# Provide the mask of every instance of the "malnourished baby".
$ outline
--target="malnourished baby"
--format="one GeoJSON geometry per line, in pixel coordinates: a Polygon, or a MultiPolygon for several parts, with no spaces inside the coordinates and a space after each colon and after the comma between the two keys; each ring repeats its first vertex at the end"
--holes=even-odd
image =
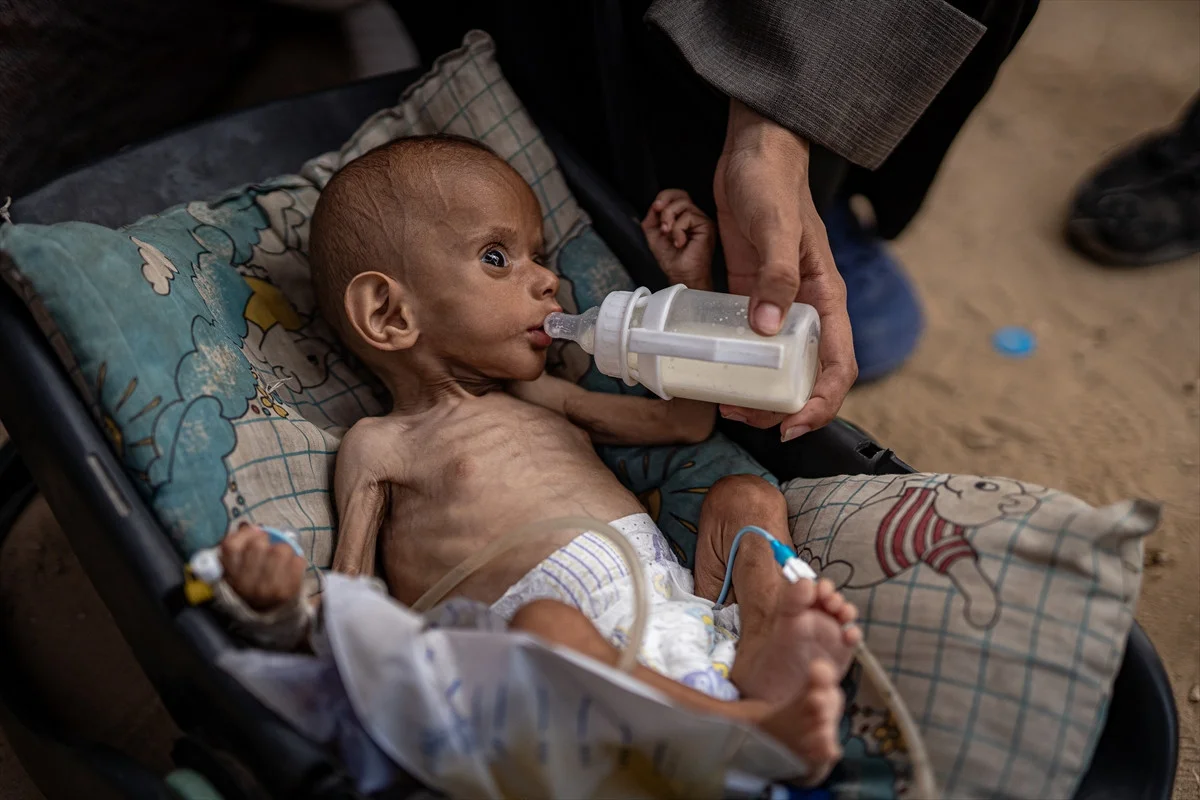
{"type": "MultiPolygon", "coordinates": [[[[825,774],[839,756],[837,729],[844,700],[838,685],[860,636],[854,609],[827,581],[787,584],[763,539],[743,538],[732,578],[737,604],[715,609],[733,534],[753,523],[788,541],[787,509],[780,491],[756,476],[729,476],[710,488],[701,510],[695,576],[678,563],[664,537],[639,502],[608,470],[594,451],[594,444],[651,445],[703,442],[712,432],[716,408],[705,403],[592,392],[544,373],[550,338],[541,329],[547,315],[557,310],[558,278],[544,263],[542,215],[533,191],[513,168],[480,144],[448,135],[400,139],[363,155],[334,176],[322,194],[311,224],[311,258],[316,296],[326,320],[390,390],[394,407],[386,416],[361,420],[346,434],[337,457],[335,487],[340,525],[333,569],[348,574],[375,575],[377,552],[391,595],[410,605],[458,564],[496,539],[533,521],[576,515],[608,521],[635,546],[647,575],[652,613],[635,676],[685,707],[750,722],[782,742],[813,766],[812,780],[825,774]]],[[[486,604],[518,629],[614,665],[633,618],[632,590],[621,554],[604,538],[586,532],[571,540],[536,541],[510,551],[463,582],[453,594],[486,604]]],[[[665,191],[656,199],[642,226],[660,265],[673,282],[709,290],[714,227],[682,191],[665,191]]],[[[261,529],[245,525],[222,545],[227,581],[253,608],[268,609],[296,599],[305,562],[284,545],[270,545],[261,529]]]]}

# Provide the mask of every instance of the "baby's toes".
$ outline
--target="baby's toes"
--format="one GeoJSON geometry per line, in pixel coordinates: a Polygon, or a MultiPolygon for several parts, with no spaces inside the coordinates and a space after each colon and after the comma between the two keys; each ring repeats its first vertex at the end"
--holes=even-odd
{"type": "Polygon", "coordinates": [[[829,615],[840,621],[840,615],[844,610],[847,604],[843,596],[839,592],[834,592],[824,597],[820,603],[821,608],[829,615]]]}
{"type": "Polygon", "coordinates": [[[816,604],[826,612],[843,624],[853,619],[856,612],[852,603],[848,601],[842,593],[836,590],[830,581],[823,579],[819,583],[817,589],[817,599],[816,604]],[[848,613],[852,615],[848,618],[843,618],[848,613]]]}
{"type": "Polygon", "coordinates": [[[842,711],[843,693],[837,685],[831,685],[812,689],[806,698],[806,716],[813,725],[833,727],[841,718],[842,711]]]}
{"type": "Polygon", "coordinates": [[[829,768],[837,761],[841,754],[841,750],[835,730],[832,726],[823,725],[811,731],[800,740],[799,747],[800,752],[810,763],[815,773],[823,777],[829,768]]]}
{"type": "Polygon", "coordinates": [[[836,609],[827,606],[827,610],[841,625],[846,626],[853,622],[857,619],[858,613],[856,606],[845,599],[839,593],[838,598],[840,602],[836,609]]]}
{"type": "Polygon", "coordinates": [[[861,628],[851,623],[847,623],[842,632],[843,641],[846,647],[853,648],[857,646],[862,640],[862,633],[861,628]]]}
{"type": "Polygon", "coordinates": [[[848,609],[853,609],[852,604],[847,601],[843,594],[836,590],[828,580],[823,579],[818,583],[816,606],[842,624],[850,620],[843,618],[848,609]]]}
{"type": "Polygon", "coordinates": [[[833,583],[829,579],[822,578],[817,581],[816,588],[816,604],[827,609],[827,604],[835,597],[840,597],[833,583]]]}
{"type": "Polygon", "coordinates": [[[794,584],[786,584],[778,599],[777,614],[783,617],[792,617],[806,612],[812,608],[817,598],[817,592],[812,580],[801,580],[794,584]]]}
{"type": "Polygon", "coordinates": [[[838,687],[839,676],[833,664],[825,658],[817,657],[810,664],[805,692],[810,696],[818,695],[827,690],[840,691],[838,687]]]}
{"type": "Polygon", "coordinates": [[[858,615],[857,608],[839,593],[835,593],[825,603],[824,610],[838,623],[842,630],[844,644],[848,647],[855,647],[861,640],[861,630],[854,624],[858,615]]]}
{"type": "Polygon", "coordinates": [[[803,719],[803,723],[808,729],[800,741],[800,752],[818,772],[824,773],[840,756],[841,750],[838,734],[838,730],[843,708],[843,698],[841,692],[835,685],[812,689],[805,699],[803,719]]]}

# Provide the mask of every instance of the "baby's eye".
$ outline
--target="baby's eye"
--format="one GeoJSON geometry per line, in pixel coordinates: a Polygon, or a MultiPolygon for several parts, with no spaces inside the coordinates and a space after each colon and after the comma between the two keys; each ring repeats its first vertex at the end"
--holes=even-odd
{"type": "Polygon", "coordinates": [[[482,262],[491,266],[498,268],[506,268],[508,265],[508,261],[504,252],[496,248],[491,248],[484,252],[481,258],[482,262]]]}

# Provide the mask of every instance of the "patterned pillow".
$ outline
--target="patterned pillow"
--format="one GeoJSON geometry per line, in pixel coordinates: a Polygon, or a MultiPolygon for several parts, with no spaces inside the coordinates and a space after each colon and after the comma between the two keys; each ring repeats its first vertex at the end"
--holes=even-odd
{"type": "MultiPolygon", "coordinates": [[[[1069,495],[1008,479],[920,474],[904,476],[862,476],[790,481],[785,487],[796,548],[823,576],[834,581],[861,610],[867,644],[885,666],[921,728],[946,797],[1069,797],[1089,764],[1125,646],[1142,577],[1142,538],[1157,525],[1158,508],[1138,500],[1096,509],[1069,495]]],[[[872,688],[863,683],[850,698],[844,734],[847,756],[835,778],[847,793],[859,785],[868,796],[891,793],[894,776],[907,776],[908,766],[896,726],[872,688]]]]}
{"type": "MultiPolygon", "coordinates": [[[[570,311],[597,305],[609,291],[634,287],[570,194],[552,153],[498,69],[490,37],[475,31],[406,92],[398,104],[369,118],[340,151],[316,157],[297,174],[233,190],[209,202],[191,202],[117,230],[81,223],[3,226],[4,276],[30,304],[133,479],[185,555],[218,542],[232,520],[245,519],[297,530],[314,566],[327,567],[332,557],[334,515],[330,492],[334,455],[344,431],[361,417],[382,412],[386,396],[372,376],[353,361],[315,311],[307,258],[309,220],[321,187],[337,169],[374,146],[404,135],[447,131],[480,139],[512,164],[533,187],[543,208],[548,257],[562,278],[558,301],[570,311]]],[[[717,436],[702,446],[683,448],[604,448],[603,457],[645,500],[685,561],[691,561],[702,489],[729,472],[767,474],[735,445],[717,436]]],[[[573,345],[554,347],[550,368],[593,389],[639,392],[597,372],[584,352],[573,345]]]]}
{"type": "Polygon", "coordinates": [[[331,560],[331,512],[326,490],[341,431],[365,413],[378,413],[383,407],[378,392],[348,360],[313,310],[301,248],[307,229],[295,223],[309,214],[317,192],[304,180],[288,177],[204,203],[190,203],[144,219],[120,231],[77,222],[46,226],[14,225],[0,230],[0,246],[8,257],[6,274],[43,324],[130,476],[184,554],[218,542],[232,519],[244,518],[294,527],[317,565],[331,560]]]}

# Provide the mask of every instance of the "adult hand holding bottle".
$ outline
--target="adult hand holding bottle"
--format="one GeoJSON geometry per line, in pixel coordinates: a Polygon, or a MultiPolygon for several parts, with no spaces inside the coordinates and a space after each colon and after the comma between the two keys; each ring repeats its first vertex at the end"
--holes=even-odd
{"type": "Polygon", "coordinates": [[[833,421],[858,372],[846,303],[846,289],[834,263],[823,224],[815,208],[808,184],[809,144],[803,139],[747,107],[732,98],[725,144],[714,177],[718,227],[726,258],[730,293],[751,296],[751,325],[760,335],[776,335],[792,301],[814,306],[821,321],[820,371],[810,399],[798,413],[787,415],[722,405],[722,416],[765,429],[780,423],[782,441],[788,441],[833,421]]]}

